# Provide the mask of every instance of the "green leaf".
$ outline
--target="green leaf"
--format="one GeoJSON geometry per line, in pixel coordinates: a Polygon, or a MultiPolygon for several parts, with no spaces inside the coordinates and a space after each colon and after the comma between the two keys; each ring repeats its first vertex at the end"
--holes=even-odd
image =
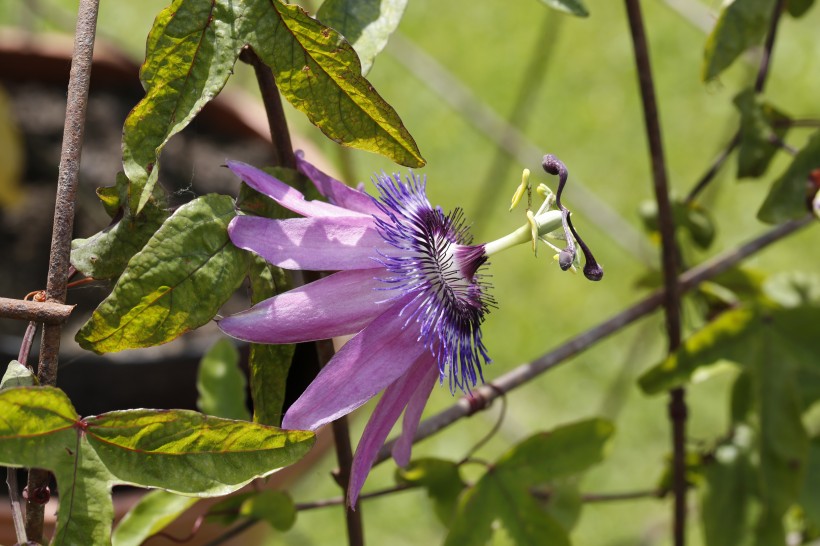
{"type": "Polygon", "coordinates": [[[757,477],[750,461],[752,432],[749,427],[741,426],[737,427],[734,436],[718,445],[709,461],[704,463],[702,472],[703,478],[700,485],[701,501],[701,518],[703,526],[704,539],[706,546],[742,545],[749,535],[751,519],[749,505],[753,492],[753,485],[757,477]]]}
{"type": "Polygon", "coordinates": [[[224,495],[235,490],[256,478],[265,476],[301,458],[313,444],[313,433],[305,431],[286,431],[249,422],[228,420],[204,415],[188,410],[124,410],[88,418],[89,427],[86,436],[107,468],[123,482],[148,487],[156,487],[183,494],[202,496],[224,495]]]}
{"type": "Polygon", "coordinates": [[[21,387],[34,386],[38,384],[37,376],[26,366],[16,360],[12,360],[8,365],[6,370],[0,382],[0,390],[16,387],[21,387]]]}
{"type": "Polygon", "coordinates": [[[639,379],[639,385],[646,394],[656,394],[686,384],[696,369],[713,363],[720,358],[730,358],[726,353],[726,347],[737,345],[739,339],[746,341],[753,337],[749,332],[750,326],[756,317],[754,309],[745,307],[723,312],[713,321],[687,339],[676,353],[669,356],[662,362],[646,371],[639,379]]]}
{"type": "MultiPolygon", "coordinates": [[[[672,204],[672,210],[676,226],[685,230],[699,248],[705,249],[709,247],[713,241],[716,233],[713,220],[709,212],[696,202],[687,202],[681,199],[675,199],[672,204]]],[[[646,230],[660,240],[657,207],[653,201],[643,201],[639,208],[639,214],[646,230]]]]}
{"type": "Polygon", "coordinates": [[[551,516],[543,511],[527,489],[514,486],[508,483],[491,468],[473,488],[467,491],[458,506],[458,510],[444,543],[445,546],[482,546],[490,541],[492,521],[499,519],[515,543],[520,546],[534,546],[546,544],[553,546],[570,546],[568,532],[551,516]]]}
{"type": "Polygon", "coordinates": [[[780,147],[775,142],[782,140],[788,131],[788,126],[784,124],[776,125],[776,122],[781,122],[790,119],[786,115],[764,101],[760,100],[752,88],[748,88],[734,97],[734,103],[741,115],[737,174],[738,178],[750,177],[754,178],[762,176],[766,171],[772,159],[780,147]]]}
{"type": "Polygon", "coordinates": [[[467,545],[483,545],[491,538],[493,520],[499,519],[517,545],[569,545],[568,527],[559,522],[559,517],[571,525],[575,520],[555,509],[544,510],[534,498],[531,488],[539,484],[580,473],[601,460],[614,429],[611,423],[602,419],[591,419],[559,427],[548,433],[539,433],[525,440],[501,457],[479,480],[474,487],[467,489],[461,498],[444,546],[467,545]]]}
{"type": "Polygon", "coordinates": [[[407,4],[407,0],[326,0],[320,7],[316,15],[318,20],[342,34],[357,53],[361,63],[363,76],[368,73],[376,56],[383,50],[390,36],[398,26],[407,4]]]}
{"type": "Polygon", "coordinates": [[[240,29],[248,38],[250,44],[266,65],[271,67],[281,92],[294,107],[306,114],[311,122],[336,143],[382,154],[399,164],[417,168],[425,164],[415,142],[392,107],[382,98],[361,74],[361,64],[353,49],[340,34],[316,21],[296,5],[283,4],[275,0],[254,0],[245,19],[249,26],[240,29]]]}
{"type": "Polygon", "coordinates": [[[495,472],[507,482],[517,484],[522,488],[579,473],[603,460],[615,426],[605,419],[590,419],[559,427],[549,432],[538,433],[521,442],[499,459],[495,466],[495,472]]]}
{"type": "Polygon", "coordinates": [[[483,546],[489,542],[492,536],[492,530],[493,522],[499,517],[499,498],[503,498],[505,491],[500,488],[497,480],[487,477],[492,472],[491,468],[474,486],[465,490],[459,501],[456,514],[451,522],[449,531],[444,542],[444,546],[483,546]]]}
{"type": "Polygon", "coordinates": [[[206,516],[206,521],[226,526],[231,525],[241,517],[264,520],[275,529],[282,531],[290,529],[295,522],[297,514],[295,506],[290,496],[285,491],[267,490],[256,492],[250,492],[233,495],[211,506],[206,516]]]}
{"type": "Polygon", "coordinates": [[[811,521],[814,526],[820,526],[820,437],[815,437],[811,439],[808,451],[806,469],[804,476],[804,481],[800,498],[800,503],[804,511],[807,518],[811,521]]]}
{"type": "Polygon", "coordinates": [[[229,221],[236,215],[230,197],[211,194],[201,197],[179,208],[152,237],[142,250],[132,258],[111,293],[94,312],[90,320],[79,331],[76,338],[82,347],[100,353],[152,346],[167,342],[208,322],[232,293],[241,283],[247,269],[248,254],[230,244],[226,229],[229,221]]]}
{"type": "MultiPolygon", "coordinates": [[[[250,347],[249,362],[249,373],[254,412],[254,422],[275,426],[281,424],[287,377],[295,349],[295,344],[272,345],[251,343],[250,347]]],[[[259,257],[253,256],[250,271],[252,299],[253,304],[289,290],[290,286],[287,277],[282,269],[272,266],[259,257]]]]}
{"type": "Polygon", "coordinates": [[[444,525],[448,526],[453,519],[459,496],[466,486],[461,478],[458,465],[451,461],[432,458],[424,458],[411,461],[406,468],[397,468],[395,477],[398,484],[415,485],[426,488],[428,495],[433,502],[436,515],[444,525]]]}
{"type": "Polygon", "coordinates": [[[239,367],[239,352],[230,340],[222,338],[216,342],[203,357],[200,363],[197,380],[197,387],[199,395],[197,406],[201,412],[206,414],[230,419],[243,420],[250,420],[251,417],[246,405],[246,377],[239,367]]]}
{"type": "MultiPolygon", "coordinates": [[[[802,409],[796,377],[796,372],[807,359],[816,366],[819,343],[814,341],[813,348],[801,346],[793,340],[787,338],[763,340],[756,348],[760,353],[747,362],[752,372],[759,424],[760,473],[761,477],[760,496],[766,510],[776,519],[780,520],[790,506],[797,501],[803,479],[808,451],[808,438],[801,419],[802,409]]],[[[812,331],[817,323],[818,313],[814,313],[814,321],[806,325],[790,325],[794,327],[812,331]]],[[[816,339],[816,331],[811,334],[816,339]]]]}
{"type": "Polygon", "coordinates": [[[731,0],[724,3],[717,21],[706,42],[702,70],[702,81],[712,80],[727,68],[744,52],[751,47],[760,44],[765,36],[770,18],[773,12],[775,0],[731,0]]]}
{"type": "Polygon", "coordinates": [[[147,39],[146,58],[139,75],[147,94],[128,115],[123,130],[123,168],[131,183],[128,194],[130,212],[135,217],[147,203],[157,179],[159,169],[158,160],[161,150],[170,137],[182,130],[201,109],[220,92],[230,75],[242,44],[236,39],[235,28],[244,3],[224,0],[176,0],[158,15],[147,39]]]}
{"type": "Polygon", "coordinates": [[[241,504],[239,511],[241,516],[265,521],[275,529],[281,531],[285,531],[291,528],[295,522],[297,515],[296,508],[288,492],[272,490],[265,490],[253,494],[241,504]]]}
{"type": "Polygon", "coordinates": [[[820,166],[820,130],[817,130],[812,136],[806,145],[794,158],[784,174],[774,182],[768,194],[757,215],[761,221],[774,224],[803,217],[809,212],[809,177],[812,171],[820,166]]]}
{"type": "Polygon", "coordinates": [[[814,4],[814,0],[787,0],[786,5],[787,10],[789,14],[793,17],[798,18],[803,16],[814,4]]]}
{"type": "Polygon", "coordinates": [[[555,481],[551,483],[546,491],[548,494],[546,500],[539,499],[540,506],[565,529],[569,531],[575,526],[580,516],[582,508],[582,496],[577,484],[577,479],[574,478],[555,481]]]}
{"type": "MultiPolygon", "coordinates": [[[[76,239],[72,241],[71,264],[86,276],[98,279],[112,279],[118,277],[125,269],[130,259],[143,248],[157,230],[169,216],[164,200],[155,192],[139,216],[134,217],[126,210],[121,219],[88,239],[76,239]]],[[[121,172],[119,176],[125,178],[121,172]]],[[[122,182],[127,185],[127,180],[122,182]]]]}
{"type": "Polygon", "coordinates": [[[113,506],[110,496],[110,476],[100,464],[96,454],[82,440],[79,417],[63,391],[52,387],[22,387],[7,389],[0,392],[0,465],[16,467],[34,467],[48,469],[54,473],[60,488],[58,518],[53,545],[83,544],[109,544],[111,522],[113,518],[113,506]]]}
{"type": "Polygon", "coordinates": [[[559,11],[567,13],[581,17],[585,17],[589,16],[589,12],[581,0],[540,0],[549,7],[559,11]]]}
{"type": "Polygon", "coordinates": [[[777,352],[775,361],[780,362],[787,358],[795,360],[797,369],[804,365],[815,366],[812,356],[820,351],[820,340],[810,326],[820,320],[820,308],[811,306],[787,309],[778,308],[774,309],[749,306],[724,312],[713,321],[687,339],[678,351],[644,373],[639,379],[639,384],[646,394],[656,394],[685,384],[699,367],[712,365],[722,358],[749,365],[762,359],[767,355],[777,352]]]}
{"type": "Polygon", "coordinates": [[[124,484],[164,488],[197,496],[214,496],[232,492],[255,478],[265,476],[301,458],[313,444],[313,433],[305,431],[285,431],[252,423],[215,418],[184,410],[133,410],[109,413],[83,420],[79,418],[64,392],[52,387],[18,387],[0,390],[0,466],[45,468],[54,473],[61,491],[57,527],[53,544],[110,544],[113,513],[111,490],[113,485],[124,484]]]}
{"type": "Polygon", "coordinates": [[[112,541],[112,546],[139,546],[149,537],[159,532],[176,519],[199,500],[198,498],[178,495],[160,490],[155,490],[144,495],[128,512],[119,523],[113,532],[112,541]]]}

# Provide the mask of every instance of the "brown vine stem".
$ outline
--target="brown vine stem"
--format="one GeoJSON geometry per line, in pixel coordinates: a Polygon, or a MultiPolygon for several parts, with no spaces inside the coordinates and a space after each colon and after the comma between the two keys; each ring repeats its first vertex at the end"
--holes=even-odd
{"type": "MultiPolygon", "coordinates": [[[[533,361],[519,366],[489,384],[474,389],[471,397],[465,396],[448,408],[437,414],[424,420],[420,425],[414,438],[414,443],[431,436],[460,420],[490,407],[495,399],[530,381],[591,347],[598,342],[658,309],[665,300],[664,290],[657,290],[645,298],[590,329],[580,334],[533,361]]],[[[789,221],[736,248],[732,249],[696,266],[679,276],[678,281],[682,293],[686,293],[700,284],[730,269],[748,257],[815,221],[811,214],[801,219],[789,221]]],[[[376,460],[376,465],[390,458],[395,440],[391,440],[382,447],[376,460]]]]}
{"type": "MultiPolygon", "coordinates": [[[[249,46],[240,53],[240,59],[253,67],[267,115],[273,146],[274,164],[292,169],[296,169],[296,162],[286,118],[282,106],[281,96],[271,70],[249,46]]],[[[346,493],[351,470],[353,455],[347,419],[343,416],[332,424],[339,468],[336,477],[340,485],[346,493]]],[[[364,546],[364,538],[361,511],[357,509],[358,505],[353,507],[346,507],[346,518],[349,546],[364,546]]],[[[331,340],[324,340],[315,342],[318,364],[314,369],[321,369],[333,356],[334,352],[331,340]]],[[[304,272],[300,279],[294,279],[294,285],[299,281],[305,283],[317,280],[322,276],[319,272],[304,272]]]]}
{"type": "Polygon", "coordinates": [[[239,59],[253,67],[266,112],[272,140],[274,157],[273,164],[293,169],[297,168],[295,158],[288,128],[282,105],[281,97],[271,69],[265,64],[249,46],[242,50],[239,59]]]}
{"type": "MultiPolygon", "coordinates": [[[[641,94],[645,125],[652,167],[652,174],[661,239],[662,269],[665,291],[663,307],[665,314],[669,353],[675,352],[681,344],[680,289],[678,282],[679,250],[675,235],[674,218],[670,201],[665,160],[660,125],[660,121],[655,94],[652,71],[643,19],[639,0],[625,0],[641,94]]],[[[687,410],[684,388],[676,388],[671,391],[668,411],[672,426],[673,468],[672,490],[674,498],[673,507],[673,538],[675,546],[684,546],[687,510],[686,503],[687,492],[685,451],[687,410]]]]}
{"type": "Polygon", "coordinates": [[[727,146],[718,156],[712,164],[692,188],[685,199],[685,204],[691,204],[695,199],[708,185],[712,181],[731,153],[739,144],[741,136],[740,132],[737,131],[727,146]]]}
{"type": "MultiPolygon", "coordinates": [[[[99,0],[81,0],[79,4],[71,67],[67,92],[67,103],[61,155],[59,167],[52,239],[46,290],[46,302],[65,303],[69,267],[70,249],[75,207],[75,195],[77,186],[88,96],[99,0]]],[[[38,370],[38,379],[42,385],[56,385],[57,368],[61,329],[60,324],[44,324],[38,370]]],[[[42,543],[44,506],[30,500],[38,495],[30,495],[26,507],[26,529],[29,540],[42,543]]],[[[39,469],[32,469],[29,474],[28,491],[32,492],[48,486],[49,473],[39,469]]]]}
{"type": "Polygon", "coordinates": [[[4,298],[0,297],[0,318],[10,318],[18,320],[24,320],[50,324],[60,324],[64,322],[73,310],[74,306],[50,301],[42,302],[4,298]]]}

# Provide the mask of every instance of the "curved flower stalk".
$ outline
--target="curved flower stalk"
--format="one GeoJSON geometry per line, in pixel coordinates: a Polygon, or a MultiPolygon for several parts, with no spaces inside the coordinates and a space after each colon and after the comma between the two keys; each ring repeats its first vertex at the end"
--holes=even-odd
{"type": "Polygon", "coordinates": [[[228,162],[228,167],[246,183],[304,218],[278,220],[249,216],[236,216],[227,229],[234,245],[255,252],[273,264],[288,269],[338,271],[329,276],[264,301],[243,312],[221,319],[218,326],[230,336],[257,343],[292,343],[356,334],[328,363],[284,416],[282,428],[313,430],[353,411],[384,390],[364,432],[353,459],[347,502],[354,505],[376,455],[403,411],[402,433],[392,453],[400,467],[409,463],[412,441],[427,400],[436,382],[448,382],[451,391],[467,391],[483,379],[482,366],[491,362],[481,337],[481,324],[494,304],[481,273],[489,255],[518,243],[530,241],[567,225],[567,215],[559,210],[542,210],[515,233],[486,245],[472,245],[460,208],[445,214],[440,207],[432,207],[425,194],[425,180],[413,174],[403,180],[399,175],[375,177],[378,199],[351,188],[325,174],[299,156],[298,168],[330,202],[307,201],[301,193],[258,169],[239,162],[228,162]]]}

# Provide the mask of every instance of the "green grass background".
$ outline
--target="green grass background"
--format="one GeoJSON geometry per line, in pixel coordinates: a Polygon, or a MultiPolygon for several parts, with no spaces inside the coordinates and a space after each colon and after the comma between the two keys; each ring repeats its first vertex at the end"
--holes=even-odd
{"type": "MultiPolygon", "coordinates": [[[[510,114],[521,86],[534,85],[537,75],[525,73],[546,17],[554,37],[545,75],[519,127],[536,146],[561,158],[571,171],[566,203],[573,207],[573,180],[579,180],[637,229],[639,203],[652,198],[648,158],[634,64],[623,2],[586,0],[592,16],[582,20],[551,11],[536,0],[474,2],[469,0],[410,0],[399,31],[435,59],[499,116],[510,114]]],[[[477,455],[490,461],[531,433],[585,417],[602,416],[615,420],[617,430],[608,460],[582,478],[584,492],[616,492],[654,488],[671,447],[665,396],[648,398],[638,391],[634,377],[664,355],[665,339],[662,318],[657,313],[597,345],[509,395],[505,426],[477,455]]],[[[577,275],[562,273],[543,247],[536,260],[525,245],[497,257],[490,267],[498,308],[487,319],[483,334],[495,362],[484,371],[488,381],[544,353],[638,300],[646,292],[635,287],[636,278],[657,264],[657,249],[627,251],[617,241],[619,234],[578,213],[574,223],[606,269],[604,281],[594,284],[577,275]]],[[[532,157],[526,166],[510,161],[504,175],[486,185],[485,176],[497,153],[496,145],[429,88],[427,74],[411,73],[396,59],[403,54],[394,48],[378,57],[369,78],[379,92],[398,111],[426,158],[430,201],[447,209],[462,206],[482,241],[501,236],[524,222],[523,212],[506,212],[523,166],[532,169],[534,182],[555,183],[539,169],[540,157],[532,157]],[[499,196],[495,202],[482,206],[489,192],[499,196]]],[[[699,78],[705,34],[662,1],[643,1],[672,192],[684,195],[731,137],[738,121],[730,99],[754,79],[757,57],[752,54],[741,59],[717,81],[705,85],[699,78]]],[[[816,116],[820,91],[820,10],[816,7],[801,21],[783,17],[765,97],[795,117],[816,116]]],[[[576,545],[669,545],[671,503],[650,499],[586,506],[571,537],[576,545]]],[[[788,156],[780,154],[764,178],[756,182],[736,182],[734,156],[701,198],[714,214],[719,235],[709,252],[692,254],[699,260],[752,238],[767,228],[754,218],[770,184],[788,165],[788,156]]],[[[445,532],[422,491],[410,491],[366,502],[362,507],[368,544],[441,544],[445,532]]],[[[102,34],[139,58],[153,17],[167,3],[149,0],[141,2],[102,2],[99,25],[102,34]]],[[[690,442],[707,442],[726,429],[729,373],[688,389],[690,442]]],[[[457,424],[416,446],[414,455],[460,459],[490,428],[499,412],[497,407],[457,424]]],[[[344,544],[343,515],[337,507],[301,513],[293,531],[271,535],[270,544],[344,544]]],[[[820,244],[820,232],[811,228],[750,259],[746,265],[768,272],[818,269],[805,257],[820,244]]],[[[296,501],[309,501],[339,494],[328,474],[336,462],[329,454],[292,489],[296,501]]],[[[397,168],[377,155],[352,151],[346,156],[359,180],[368,180],[372,172],[397,168]]],[[[29,15],[18,5],[0,4],[0,23],[47,30],[55,26],[29,15]]],[[[315,140],[331,159],[339,159],[338,150],[289,105],[286,112],[293,128],[315,140]]],[[[380,465],[367,481],[365,492],[392,485],[393,463],[380,465]]],[[[438,412],[454,401],[445,387],[433,392],[426,414],[438,412]]],[[[690,545],[700,544],[696,496],[691,494],[690,545]]],[[[372,403],[353,419],[354,439],[360,433],[372,403]]],[[[233,86],[253,83],[247,69],[239,65],[233,86]]],[[[47,8],[76,9],[76,1],[41,2],[47,8]]],[[[799,147],[810,131],[794,130],[787,141],[799,147]]],[[[508,544],[503,532],[497,534],[495,544],[508,544]]],[[[474,478],[475,466],[465,473],[474,478]]]]}

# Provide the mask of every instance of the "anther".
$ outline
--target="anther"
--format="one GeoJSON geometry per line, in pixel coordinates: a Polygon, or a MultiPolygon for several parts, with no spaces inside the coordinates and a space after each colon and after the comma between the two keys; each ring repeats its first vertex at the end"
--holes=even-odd
{"type": "Polygon", "coordinates": [[[567,219],[570,230],[580,246],[585,258],[585,263],[583,271],[586,278],[592,281],[598,281],[602,279],[603,275],[603,268],[598,264],[589,248],[580,237],[568,217],[567,219]]]}

